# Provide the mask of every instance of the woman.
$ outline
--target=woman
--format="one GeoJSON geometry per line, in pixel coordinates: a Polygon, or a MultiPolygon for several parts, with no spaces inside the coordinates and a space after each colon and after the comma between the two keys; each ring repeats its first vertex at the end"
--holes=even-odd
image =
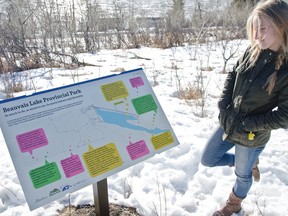
{"type": "Polygon", "coordinates": [[[206,145],[202,157],[201,163],[205,166],[213,167],[216,166],[235,166],[236,181],[229,196],[224,207],[214,213],[213,216],[229,216],[241,210],[241,202],[247,195],[253,182],[252,177],[252,169],[257,179],[257,165],[258,158],[270,138],[271,130],[288,127],[288,5],[282,0],[268,0],[257,4],[247,21],[247,27],[248,37],[251,43],[244,54],[238,61],[231,72],[227,76],[221,96],[219,100],[218,105],[220,112],[219,116],[220,126],[211,137],[206,145]],[[235,147],[235,154],[227,153],[233,147],[235,147]]]}

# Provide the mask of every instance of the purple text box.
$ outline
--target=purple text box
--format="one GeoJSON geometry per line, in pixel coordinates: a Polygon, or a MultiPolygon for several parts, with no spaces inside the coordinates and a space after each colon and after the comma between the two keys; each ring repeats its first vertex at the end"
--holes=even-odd
{"type": "Polygon", "coordinates": [[[140,86],[143,86],[144,84],[144,83],[141,77],[134,77],[136,78],[132,78],[129,80],[132,86],[132,87],[137,88],[140,86]]]}
{"type": "Polygon", "coordinates": [[[42,147],[48,144],[48,141],[43,128],[38,128],[40,129],[33,130],[16,136],[17,142],[22,153],[29,152],[32,156],[32,151],[35,149],[42,147]]]}
{"type": "Polygon", "coordinates": [[[79,156],[77,155],[71,155],[71,157],[61,160],[61,165],[64,171],[66,177],[69,178],[74,176],[80,173],[84,172],[84,168],[82,164],[79,156]]]}
{"type": "Polygon", "coordinates": [[[130,141],[130,143],[126,148],[128,152],[131,159],[134,160],[144,156],[148,154],[149,154],[149,150],[144,140],[142,140],[135,143],[131,143],[130,141]]]}

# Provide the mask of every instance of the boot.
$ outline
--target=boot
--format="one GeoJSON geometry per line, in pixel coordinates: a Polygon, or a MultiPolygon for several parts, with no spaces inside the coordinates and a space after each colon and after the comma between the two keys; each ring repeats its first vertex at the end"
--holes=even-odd
{"type": "Polygon", "coordinates": [[[241,209],[241,203],[243,199],[242,199],[238,197],[232,192],[231,192],[227,201],[226,202],[225,206],[221,209],[216,211],[212,216],[230,216],[234,213],[236,213],[240,211],[241,209]]]}
{"type": "Polygon", "coordinates": [[[254,179],[255,182],[259,182],[260,178],[260,172],[258,167],[259,161],[259,159],[257,159],[257,162],[256,160],[255,164],[252,169],[252,175],[254,179]]]}

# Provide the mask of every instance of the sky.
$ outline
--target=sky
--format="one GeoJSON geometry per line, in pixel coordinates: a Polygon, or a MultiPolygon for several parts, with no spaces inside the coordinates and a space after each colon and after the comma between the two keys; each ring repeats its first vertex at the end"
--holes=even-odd
{"type": "MultiPolygon", "coordinates": [[[[79,54],[79,60],[97,65],[72,70],[43,68],[35,70],[23,71],[23,75],[28,76],[38,92],[71,84],[75,82],[88,80],[114,74],[123,69],[127,71],[139,68],[143,69],[162,108],[180,144],[172,148],[108,177],[108,188],[109,202],[136,208],[139,214],[147,216],[208,216],[224,204],[234,184],[235,176],[233,167],[218,167],[210,168],[200,165],[200,157],[207,140],[218,125],[217,115],[218,117],[217,102],[227,73],[223,73],[223,60],[220,43],[213,44],[160,49],[143,47],[138,49],[122,50],[104,50],[94,54],[79,54]],[[203,112],[197,100],[186,101],[177,97],[179,87],[186,88],[199,84],[199,77],[202,78],[205,91],[205,104],[203,112]]],[[[254,216],[286,216],[288,211],[287,201],[288,191],[288,179],[287,170],[288,156],[288,138],[287,129],[280,129],[272,132],[272,137],[260,157],[260,163],[259,167],[261,174],[260,182],[254,182],[248,196],[242,203],[243,211],[237,215],[254,216]]],[[[57,210],[61,210],[71,202],[71,205],[94,204],[92,185],[80,189],[46,205],[30,211],[4,139],[0,132],[0,216],[24,216],[57,215],[57,210]]],[[[248,45],[248,41],[232,41],[229,49],[236,49],[241,42],[236,54],[228,63],[227,69],[230,70],[248,45]]],[[[33,89],[16,93],[14,97],[32,93],[33,89]]],[[[3,92],[0,99],[5,99],[3,92]]]]}

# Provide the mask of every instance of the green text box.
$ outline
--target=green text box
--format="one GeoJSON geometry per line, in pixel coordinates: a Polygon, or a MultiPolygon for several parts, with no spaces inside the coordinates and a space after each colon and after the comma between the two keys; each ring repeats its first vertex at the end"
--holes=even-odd
{"type": "Polygon", "coordinates": [[[45,165],[32,170],[29,173],[31,179],[34,187],[35,188],[37,189],[61,179],[61,176],[57,165],[55,162],[49,163],[47,160],[45,164],[45,165]]]}
{"type": "Polygon", "coordinates": [[[152,111],[158,112],[157,111],[158,107],[152,95],[150,94],[144,96],[132,99],[132,103],[138,115],[152,111]]]}

